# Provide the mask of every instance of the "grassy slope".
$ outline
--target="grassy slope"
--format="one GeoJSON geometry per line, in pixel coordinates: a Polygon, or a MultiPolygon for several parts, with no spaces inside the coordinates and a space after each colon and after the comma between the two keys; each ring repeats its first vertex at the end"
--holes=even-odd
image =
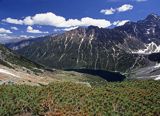
{"type": "Polygon", "coordinates": [[[47,113],[51,115],[52,114],[63,115],[63,114],[71,116],[74,115],[100,115],[98,116],[105,115],[135,115],[139,116],[141,115],[154,116],[158,116],[160,113],[160,94],[159,90],[160,86],[160,81],[125,81],[121,83],[106,83],[102,85],[96,85],[91,88],[84,85],[71,83],[53,83],[49,85],[45,86],[34,87],[23,85],[4,85],[0,86],[0,116],[7,115],[11,115],[25,113],[30,113],[34,114],[43,115],[47,113]]]}
{"type": "Polygon", "coordinates": [[[16,65],[21,67],[25,67],[34,71],[36,67],[37,68],[43,68],[42,66],[31,61],[15,53],[9,49],[8,49],[2,45],[0,43],[0,64],[4,65],[10,68],[14,68],[15,67],[12,65],[16,65]]]}

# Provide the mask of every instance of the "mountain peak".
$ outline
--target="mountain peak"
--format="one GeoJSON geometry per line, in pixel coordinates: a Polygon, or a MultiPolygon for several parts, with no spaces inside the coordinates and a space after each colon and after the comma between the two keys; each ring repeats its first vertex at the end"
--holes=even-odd
{"type": "Polygon", "coordinates": [[[160,19],[160,18],[157,14],[151,13],[153,14],[148,15],[146,19],[148,20],[152,20],[150,21],[155,20],[156,20],[160,19]]]}
{"type": "MultiPolygon", "coordinates": [[[[101,29],[97,26],[91,26],[93,25],[86,27],[79,27],[68,32],[71,33],[75,33],[73,34],[78,33],[86,33],[95,31],[101,29]]],[[[68,33],[67,31],[66,33],[68,33]]]]}
{"type": "Polygon", "coordinates": [[[97,26],[90,25],[92,26],[88,26],[88,29],[99,29],[99,27],[97,26]]]}
{"type": "Polygon", "coordinates": [[[94,29],[92,30],[99,29],[99,28],[100,27],[91,25],[87,27],[79,27],[76,29],[74,30],[84,30],[85,29],[90,30],[94,29]]]}

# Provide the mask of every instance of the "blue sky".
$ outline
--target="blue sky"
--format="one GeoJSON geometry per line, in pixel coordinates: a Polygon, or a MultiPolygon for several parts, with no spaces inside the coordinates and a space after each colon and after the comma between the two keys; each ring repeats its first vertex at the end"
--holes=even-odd
{"type": "Polygon", "coordinates": [[[6,39],[11,39],[18,36],[24,37],[31,36],[38,36],[45,35],[61,31],[65,31],[76,28],[79,26],[86,26],[93,25],[98,26],[104,28],[108,28],[113,26],[117,26],[125,24],[125,22],[130,21],[136,21],[145,18],[148,14],[153,13],[160,15],[160,0],[0,0],[0,41],[6,41],[6,39]]]}

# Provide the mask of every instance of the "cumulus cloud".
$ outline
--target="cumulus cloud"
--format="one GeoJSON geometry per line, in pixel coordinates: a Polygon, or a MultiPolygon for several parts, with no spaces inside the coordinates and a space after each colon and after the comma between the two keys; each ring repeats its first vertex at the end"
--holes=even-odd
{"type": "Polygon", "coordinates": [[[79,28],[77,27],[72,27],[68,28],[65,28],[62,30],[67,31],[73,30],[79,28]]]}
{"type": "Polygon", "coordinates": [[[29,39],[30,38],[34,38],[34,36],[22,35],[18,36],[21,38],[29,39]]]}
{"type": "Polygon", "coordinates": [[[3,28],[0,28],[0,33],[4,34],[7,33],[13,33],[11,31],[3,28]]]}
{"type": "Polygon", "coordinates": [[[110,15],[115,13],[116,10],[112,8],[108,9],[102,9],[100,12],[106,15],[110,15]]]}
{"type": "Polygon", "coordinates": [[[39,30],[33,29],[33,27],[29,26],[27,28],[27,32],[30,33],[40,34],[41,33],[49,33],[47,32],[43,32],[39,30]]]}
{"type": "Polygon", "coordinates": [[[68,19],[68,20],[65,18],[61,16],[59,16],[51,12],[46,12],[48,13],[43,13],[37,14],[33,16],[30,16],[26,17],[23,19],[22,20],[9,18],[5,19],[2,20],[5,22],[14,24],[18,24],[31,25],[29,26],[36,25],[46,25],[50,26],[66,28],[80,26],[87,26],[91,25],[100,27],[105,28],[111,26],[111,25],[110,21],[103,19],[95,19],[88,17],[81,18],[80,20],[78,19],[68,19]]]}
{"type": "Polygon", "coordinates": [[[19,36],[4,34],[0,34],[0,43],[4,44],[12,42],[16,42],[27,39],[32,38],[34,38],[34,36],[20,35],[19,36]]]}
{"type": "Polygon", "coordinates": [[[68,31],[73,30],[79,27],[77,26],[75,27],[63,28],[56,28],[52,31],[57,32],[62,32],[60,31],[64,32],[62,31],[68,31]]]}
{"type": "Polygon", "coordinates": [[[14,36],[6,34],[0,34],[0,43],[4,44],[7,43],[18,41],[17,40],[18,37],[16,36],[14,36]]]}
{"type": "Polygon", "coordinates": [[[111,23],[108,21],[104,19],[95,19],[87,17],[81,19],[81,24],[76,26],[91,26],[89,25],[97,26],[101,28],[102,27],[103,28],[111,26],[111,23]]]}
{"type": "Polygon", "coordinates": [[[11,27],[12,30],[18,30],[18,28],[16,27],[11,27]]]}
{"type": "Polygon", "coordinates": [[[4,37],[8,35],[6,34],[0,34],[0,37],[4,37]]]}
{"type": "Polygon", "coordinates": [[[26,35],[20,35],[21,38],[28,38],[28,36],[26,35]]]}
{"type": "Polygon", "coordinates": [[[63,31],[61,30],[63,29],[58,29],[56,28],[52,31],[57,32],[63,31]]]}
{"type": "Polygon", "coordinates": [[[125,4],[120,7],[116,9],[118,10],[116,11],[120,12],[124,12],[130,10],[134,9],[133,8],[133,6],[129,4],[125,4]]]}
{"type": "Polygon", "coordinates": [[[110,15],[115,13],[118,12],[125,12],[133,9],[133,6],[129,4],[125,4],[117,8],[103,9],[99,12],[102,13],[106,15],[110,15]]]}
{"type": "Polygon", "coordinates": [[[112,24],[116,26],[121,26],[130,21],[131,20],[124,20],[120,21],[116,21],[112,24]]]}
{"type": "Polygon", "coordinates": [[[22,25],[23,23],[23,21],[21,20],[11,18],[8,18],[4,19],[1,21],[13,24],[17,24],[22,25]]]}

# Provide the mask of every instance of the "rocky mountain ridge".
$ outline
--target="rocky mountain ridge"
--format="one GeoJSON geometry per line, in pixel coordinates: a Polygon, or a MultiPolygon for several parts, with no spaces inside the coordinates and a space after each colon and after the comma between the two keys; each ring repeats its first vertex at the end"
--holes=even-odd
{"type": "Polygon", "coordinates": [[[90,26],[86,28],[80,27],[74,30],[69,31],[54,37],[49,37],[49,39],[45,39],[42,41],[36,42],[28,46],[18,50],[17,52],[22,55],[34,61],[50,67],[61,69],[80,69],[82,68],[99,70],[118,71],[122,73],[126,73],[130,74],[136,70],[147,66],[156,65],[156,62],[151,61],[148,57],[151,53],[159,52],[160,38],[160,17],[154,14],[150,14],[146,19],[135,22],[129,22],[122,26],[111,29],[99,28],[94,26],[90,26]]]}

